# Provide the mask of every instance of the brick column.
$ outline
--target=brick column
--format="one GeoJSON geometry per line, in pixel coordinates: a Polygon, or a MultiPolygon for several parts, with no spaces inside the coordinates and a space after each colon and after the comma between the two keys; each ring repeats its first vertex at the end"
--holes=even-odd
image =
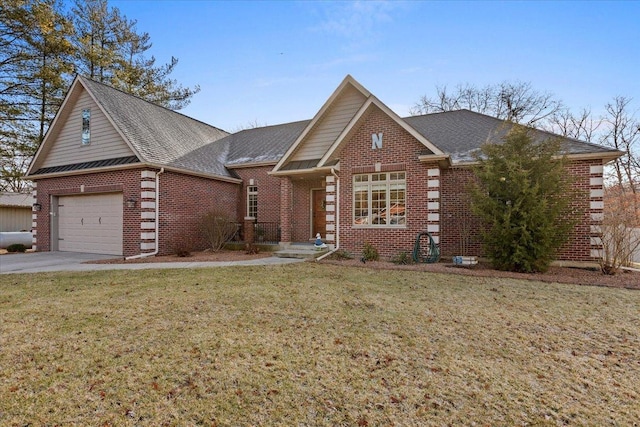
{"type": "Polygon", "coordinates": [[[428,200],[427,205],[427,231],[431,234],[433,239],[436,244],[439,244],[440,224],[440,168],[428,168],[427,195],[428,200]]]}
{"type": "Polygon", "coordinates": [[[604,216],[604,198],[603,175],[603,165],[592,165],[590,168],[589,189],[590,193],[589,202],[590,228],[590,258],[595,260],[601,258],[603,247],[601,236],[601,226],[604,216]]]}
{"type": "Polygon", "coordinates": [[[149,253],[155,251],[155,241],[157,237],[155,231],[157,218],[156,217],[157,190],[155,186],[156,171],[141,171],[140,192],[140,249],[141,253],[149,253]]]}
{"type": "Polygon", "coordinates": [[[290,177],[282,177],[280,180],[280,219],[281,235],[280,244],[286,246],[290,244],[292,240],[292,198],[293,186],[290,177]]]}
{"type": "Polygon", "coordinates": [[[244,217],[244,222],[243,226],[244,230],[244,239],[245,243],[247,243],[251,244],[255,243],[255,238],[254,227],[256,218],[247,216],[248,217],[244,217]]]}
{"type": "MultiPolygon", "coordinates": [[[[38,213],[32,205],[32,248],[35,251],[37,251],[37,228],[38,213]]],[[[37,194],[37,182],[33,182],[32,185],[33,189],[32,193],[33,199],[32,204],[38,203],[37,194]]]]}
{"type": "Polygon", "coordinates": [[[336,244],[337,221],[335,216],[339,214],[336,208],[336,187],[335,176],[331,175],[325,176],[326,186],[326,234],[325,238],[328,243],[332,244],[336,244]]]}

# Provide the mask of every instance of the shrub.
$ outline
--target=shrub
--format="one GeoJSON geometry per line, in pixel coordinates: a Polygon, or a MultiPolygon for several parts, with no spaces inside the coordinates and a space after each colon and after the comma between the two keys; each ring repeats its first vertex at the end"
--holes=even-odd
{"type": "Polygon", "coordinates": [[[364,247],[362,252],[363,256],[362,259],[365,261],[377,261],[379,258],[379,254],[377,250],[371,243],[367,242],[365,242],[364,247]]]}
{"type": "Polygon", "coordinates": [[[220,211],[214,211],[206,214],[202,217],[199,223],[199,229],[209,246],[214,252],[219,250],[223,247],[224,243],[231,239],[235,234],[237,229],[236,224],[227,213],[220,211]]]}
{"type": "Polygon", "coordinates": [[[250,243],[246,243],[245,246],[245,254],[253,255],[254,254],[258,254],[260,250],[260,248],[254,244],[250,243]]]}
{"type": "Polygon", "coordinates": [[[350,252],[343,249],[339,249],[330,255],[329,256],[328,258],[334,260],[349,260],[354,259],[354,255],[350,253],[350,252]]]}
{"type": "Polygon", "coordinates": [[[615,275],[623,265],[631,266],[635,251],[640,250],[640,233],[639,229],[640,223],[640,198],[635,194],[621,187],[605,189],[605,208],[603,220],[600,226],[600,237],[602,244],[599,263],[602,273],[610,275],[615,275]]]}
{"type": "Polygon", "coordinates": [[[187,257],[191,256],[194,246],[191,240],[182,236],[178,236],[180,237],[175,237],[172,241],[172,253],[179,257],[187,257]]]}
{"type": "Polygon", "coordinates": [[[18,252],[22,253],[26,252],[27,249],[25,245],[21,244],[11,244],[6,248],[7,252],[12,253],[18,253],[18,252]]]}
{"type": "Polygon", "coordinates": [[[392,263],[402,265],[406,265],[413,264],[413,259],[412,255],[405,251],[402,251],[392,257],[391,260],[392,263]]]}
{"type": "Polygon", "coordinates": [[[565,166],[567,162],[561,156],[560,142],[556,140],[534,141],[525,127],[516,126],[505,136],[503,144],[486,144],[482,148],[475,171],[479,184],[473,190],[473,210],[484,222],[486,227],[482,232],[482,239],[488,257],[496,269],[523,272],[545,272],[561,246],[566,243],[577,217],[572,204],[576,200],[577,192],[573,188],[565,166]]]}

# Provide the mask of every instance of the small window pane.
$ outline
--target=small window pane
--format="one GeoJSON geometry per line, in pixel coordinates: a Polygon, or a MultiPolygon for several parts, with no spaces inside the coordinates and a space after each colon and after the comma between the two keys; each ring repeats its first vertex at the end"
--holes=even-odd
{"type": "Polygon", "coordinates": [[[379,173],[354,175],[353,225],[385,226],[406,224],[406,191],[405,172],[392,172],[390,173],[379,173]]]}
{"type": "Polygon", "coordinates": [[[258,202],[258,191],[257,186],[247,186],[247,216],[250,217],[257,218],[258,202]]]}
{"type": "Polygon", "coordinates": [[[91,109],[83,109],[82,112],[82,145],[86,145],[90,144],[90,125],[91,109]]]}

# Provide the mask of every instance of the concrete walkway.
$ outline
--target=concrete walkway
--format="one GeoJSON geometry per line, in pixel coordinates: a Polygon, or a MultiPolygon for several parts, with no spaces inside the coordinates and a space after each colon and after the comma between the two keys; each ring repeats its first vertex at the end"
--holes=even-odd
{"type": "Polygon", "coordinates": [[[67,271],[90,271],[123,270],[168,269],[220,267],[237,266],[276,265],[293,263],[304,261],[300,259],[272,257],[241,261],[201,262],[140,263],[122,264],[86,264],[84,262],[108,259],[114,259],[113,255],[88,254],[67,252],[37,252],[22,254],[10,254],[0,255],[0,274],[31,273],[67,271]]]}

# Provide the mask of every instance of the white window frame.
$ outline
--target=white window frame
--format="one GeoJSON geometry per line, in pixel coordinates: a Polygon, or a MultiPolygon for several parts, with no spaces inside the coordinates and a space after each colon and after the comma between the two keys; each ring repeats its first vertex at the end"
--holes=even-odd
{"type": "Polygon", "coordinates": [[[247,188],[247,217],[257,218],[258,210],[258,187],[255,185],[248,185],[247,188]]]}
{"type": "Polygon", "coordinates": [[[82,146],[91,145],[91,108],[87,108],[82,110],[82,120],[81,141],[82,146]]]}
{"type": "Polygon", "coordinates": [[[406,208],[407,197],[406,184],[406,172],[402,171],[381,172],[353,175],[353,199],[352,226],[360,228],[406,228],[407,217],[406,208]],[[362,196],[366,195],[366,201],[362,196]]]}

